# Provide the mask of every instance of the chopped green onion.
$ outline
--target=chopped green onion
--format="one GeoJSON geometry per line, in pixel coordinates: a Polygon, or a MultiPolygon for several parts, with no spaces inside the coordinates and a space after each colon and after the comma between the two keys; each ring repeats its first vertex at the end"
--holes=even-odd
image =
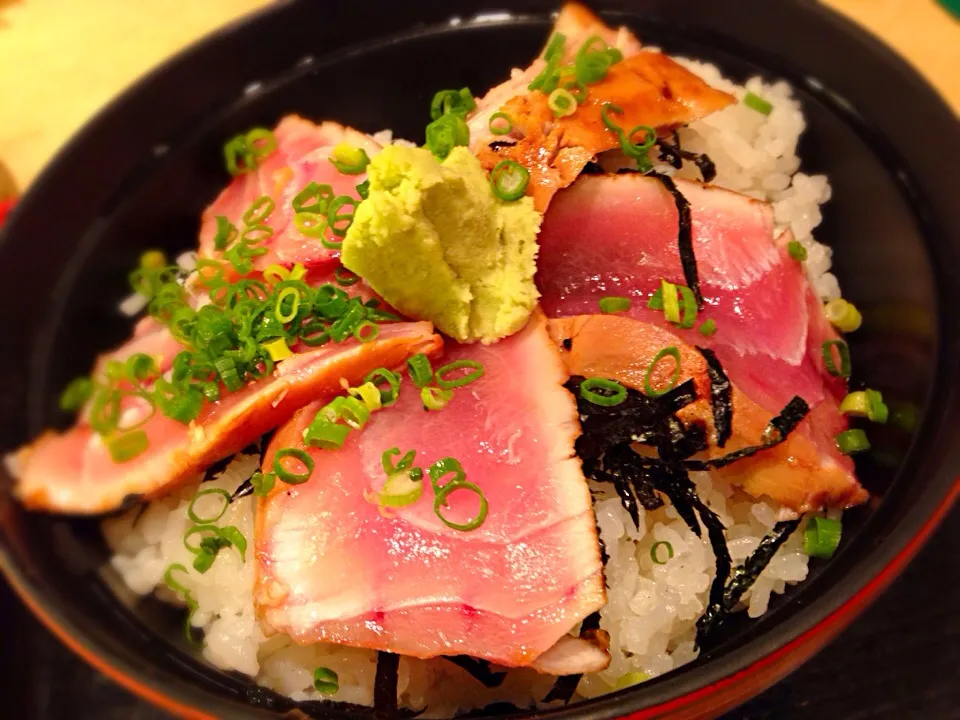
{"type": "Polygon", "coordinates": [[[247,146],[250,150],[256,159],[260,159],[272,153],[277,148],[277,142],[273,132],[265,128],[254,128],[246,133],[245,138],[247,146]]]}
{"type": "Polygon", "coordinates": [[[211,537],[218,535],[219,529],[216,525],[207,524],[201,525],[194,525],[186,531],[183,537],[183,544],[187,550],[194,554],[202,553],[202,548],[200,544],[196,545],[192,545],[189,541],[192,536],[207,533],[211,533],[211,537]]]}
{"type": "Polygon", "coordinates": [[[601,378],[588,378],[580,383],[580,394],[582,398],[596,405],[610,407],[619,405],[627,399],[627,389],[617,381],[601,378]]]}
{"type": "Polygon", "coordinates": [[[353,146],[345,142],[341,142],[333,148],[330,159],[330,161],[338,171],[344,174],[352,175],[364,173],[371,160],[363,148],[353,146]]]}
{"type": "Polygon", "coordinates": [[[836,437],[836,442],[842,453],[850,455],[869,450],[871,446],[865,432],[860,429],[854,428],[839,433],[836,437]]]}
{"type": "Polygon", "coordinates": [[[663,293],[662,288],[658,287],[651,295],[646,306],[650,309],[663,311],[663,293]]]}
{"type": "Polygon", "coordinates": [[[316,690],[321,693],[331,695],[336,693],[339,689],[338,674],[334,671],[325,667],[319,667],[315,669],[313,679],[313,685],[316,690]]]}
{"type": "Polygon", "coordinates": [[[255,226],[260,225],[266,221],[275,209],[275,202],[269,197],[264,195],[257,198],[243,214],[243,221],[248,226],[255,226]]]}
{"type": "Polygon", "coordinates": [[[188,518],[193,522],[199,525],[209,524],[217,522],[226,512],[231,501],[231,497],[230,493],[223,489],[219,488],[200,489],[193,498],[188,506],[187,511],[188,518]],[[218,496],[222,497],[224,501],[219,513],[209,517],[201,517],[197,515],[195,508],[196,503],[204,496],[218,496]]]}
{"type": "Polygon", "coordinates": [[[156,376],[158,372],[156,360],[151,356],[144,353],[134,353],[125,361],[125,372],[126,378],[132,382],[142,382],[156,376]]]}
{"type": "Polygon", "coordinates": [[[285,339],[281,337],[267,343],[263,343],[262,346],[268,353],[271,358],[274,362],[279,362],[292,356],[293,353],[288,346],[285,339]]]}
{"type": "Polygon", "coordinates": [[[407,360],[408,371],[413,382],[418,388],[422,388],[432,382],[434,375],[429,358],[424,353],[417,353],[407,360]]]}
{"type": "Polygon", "coordinates": [[[294,287],[285,287],[277,293],[274,308],[274,313],[277,319],[284,324],[292,321],[296,316],[299,309],[300,301],[300,293],[298,289],[294,287]],[[285,308],[284,303],[289,298],[289,308],[285,308]]]}
{"type": "Polygon", "coordinates": [[[568,90],[561,88],[557,88],[552,91],[548,97],[548,106],[553,112],[556,117],[565,117],[571,115],[577,110],[578,104],[575,98],[568,90]]]}
{"type": "Polygon", "coordinates": [[[668,322],[676,323],[680,323],[680,307],[677,286],[661,278],[661,292],[665,317],[668,322]]]}
{"type": "Polygon", "coordinates": [[[422,471],[416,474],[406,470],[401,470],[389,475],[386,482],[378,495],[378,503],[383,506],[396,508],[407,506],[416,502],[421,498],[423,490],[422,483],[422,471]]]}
{"type": "Polygon", "coordinates": [[[851,392],[844,398],[840,405],[840,411],[845,414],[855,416],[866,417],[873,422],[886,423],[890,412],[882,399],[881,393],[874,390],[868,389],[864,391],[851,392]]]}
{"type": "Polygon", "coordinates": [[[791,258],[799,262],[807,261],[808,253],[805,247],[797,240],[792,240],[788,242],[787,247],[788,253],[791,258]]]}
{"type": "Polygon", "coordinates": [[[370,182],[368,179],[357,185],[355,189],[358,195],[361,199],[367,199],[369,195],[369,188],[370,182]]]}
{"type": "Polygon", "coordinates": [[[235,526],[228,526],[219,529],[219,534],[221,538],[229,542],[232,546],[236,548],[241,557],[242,562],[245,562],[245,554],[247,547],[247,540],[240,530],[235,526]]]}
{"type": "Polygon", "coordinates": [[[862,316],[855,306],[842,298],[837,298],[826,303],[825,308],[825,313],[829,322],[839,330],[846,333],[852,332],[858,329],[862,323],[862,316]]]}
{"type": "Polygon", "coordinates": [[[334,272],[334,277],[337,284],[343,287],[347,287],[356,284],[360,280],[359,276],[351,272],[340,266],[334,272]]]}
{"type": "Polygon", "coordinates": [[[649,680],[651,676],[647,673],[642,671],[632,671],[624,674],[618,678],[614,686],[614,690],[619,690],[645,682],[649,680]]]}
{"type": "Polygon", "coordinates": [[[751,92],[747,92],[742,101],[744,105],[764,115],[769,115],[772,111],[774,106],[762,97],[751,92]]]}
{"type": "Polygon", "coordinates": [[[512,160],[502,160],[495,166],[490,175],[491,186],[495,195],[503,201],[515,201],[524,196],[529,182],[529,172],[525,167],[512,160]]]}
{"type": "Polygon", "coordinates": [[[357,430],[362,429],[369,420],[371,413],[370,409],[360,400],[353,396],[338,398],[343,402],[337,403],[336,410],[338,418],[342,420],[350,427],[357,430]]]}
{"type": "Polygon", "coordinates": [[[416,450],[412,449],[403,454],[400,461],[395,465],[393,464],[392,457],[401,453],[399,447],[393,447],[383,452],[381,458],[381,464],[386,474],[392,475],[411,468],[416,457],[416,450]]]}
{"type": "Polygon", "coordinates": [[[122,434],[110,437],[104,441],[113,461],[117,463],[126,462],[138,456],[147,449],[149,442],[145,431],[141,430],[132,430],[122,434]]]}
{"type": "Polygon", "coordinates": [[[59,405],[62,410],[69,411],[74,411],[78,410],[88,401],[92,394],[94,389],[94,383],[89,377],[81,377],[73,380],[64,390],[59,400],[59,405]]]}
{"type": "Polygon", "coordinates": [[[88,421],[92,428],[100,435],[108,435],[117,427],[120,418],[122,394],[113,388],[100,388],[93,394],[88,421]]]}
{"type": "Polygon", "coordinates": [[[477,380],[483,376],[485,371],[483,365],[477,361],[464,359],[455,361],[442,366],[435,371],[436,384],[442,389],[448,390],[465,386],[477,380]],[[455,379],[449,379],[445,376],[462,369],[469,369],[472,371],[455,379]]]}
{"type": "Polygon", "coordinates": [[[299,212],[294,215],[294,224],[297,230],[304,236],[316,239],[322,238],[327,227],[327,221],[325,217],[316,213],[299,212]]]}
{"type": "Polygon", "coordinates": [[[367,343],[373,341],[379,336],[380,330],[379,326],[372,322],[368,321],[362,321],[353,331],[353,337],[362,343],[367,343]]]}
{"type": "Polygon", "coordinates": [[[482,490],[476,484],[463,480],[454,480],[445,484],[435,491],[434,511],[437,516],[447,527],[462,532],[468,532],[479,528],[483,523],[488,513],[488,502],[482,490]],[[444,517],[441,511],[441,507],[447,507],[447,499],[452,493],[463,490],[475,493],[479,500],[479,507],[477,515],[464,523],[457,523],[444,517]]]}
{"type": "Polygon", "coordinates": [[[556,87],[558,80],[558,74],[557,66],[564,53],[566,38],[562,33],[554,33],[545,50],[543,57],[546,62],[546,66],[528,86],[529,91],[540,90],[547,95],[556,87]]]}
{"type": "Polygon", "coordinates": [[[426,128],[426,146],[434,156],[441,160],[446,158],[454,147],[468,145],[470,137],[469,127],[461,114],[457,113],[448,113],[431,122],[426,128]]]}
{"type": "Polygon", "coordinates": [[[295,213],[307,213],[325,215],[330,202],[336,194],[330,184],[318,184],[314,182],[310,182],[293,198],[291,204],[295,213]]]}
{"type": "Polygon", "coordinates": [[[615,132],[618,136],[622,136],[623,130],[620,126],[610,119],[609,112],[613,112],[622,115],[623,111],[622,107],[610,102],[604,102],[601,107],[601,119],[604,125],[609,129],[615,132]]]}
{"type": "Polygon", "coordinates": [[[251,477],[251,482],[255,495],[259,497],[266,497],[275,486],[276,476],[269,472],[265,474],[257,470],[251,477]]]}
{"type": "Polygon", "coordinates": [[[350,432],[350,427],[325,420],[319,412],[310,425],[303,433],[303,441],[310,446],[328,450],[332,450],[341,448],[350,432]]]}
{"type": "Polygon", "coordinates": [[[644,376],[644,391],[650,397],[659,397],[665,394],[674,388],[677,384],[681,370],[681,357],[680,352],[677,346],[668,346],[659,351],[653,359],[644,376]],[[672,357],[675,362],[675,369],[666,388],[660,389],[653,388],[651,384],[651,377],[661,360],[667,356],[672,357]]]}
{"type": "Polygon", "coordinates": [[[217,228],[214,239],[214,246],[216,250],[223,250],[236,239],[238,233],[237,229],[229,220],[226,216],[216,215],[217,228]]]}
{"type": "Polygon", "coordinates": [[[622,133],[620,138],[621,148],[625,155],[635,160],[646,160],[648,151],[652,148],[658,138],[655,129],[644,125],[637,125],[628,132],[622,133]],[[644,137],[643,141],[638,143],[633,141],[634,134],[643,131],[644,137]]]}
{"type": "Polygon", "coordinates": [[[690,329],[694,327],[697,315],[697,307],[696,300],[691,289],[686,286],[678,286],[681,301],[682,311],[682,318],[678,324],[681,329],[690,329]]]}
{"type": "Polygon", "coordinates": [[[508,114],[504,112],[496,112],[490,116],[488,123],[488,127],[491,133],[495,135],[505,135],[510,133],[513,128],[513,124],[512,120],[508,114]]]}
{"type": "Polygon", "coordinates": [[[712,319],[708,319],[702,323],[698,329],[698,332],[705,337],[710,337],[716,333],[717,329],[716,322],[712,319]]]}
{"type": "Polygon", "coordinates": [[[447,390],[435,387],[429,386],[421,389],[420,395],[422,404],[425,410],[432,411],[442,410],[449,403],[453,396],[452,390],[447,390]]]}
{"type": "Polygon", "coordinates": [[[239,135],[230,139],[223,147],[223,153],[226,169],[231,176],[235,176],[253,171],[256,167],[255,159],[243,135],[239,135]]]}
{"type": "Polygon", "coordinates": [[[355,388],[350,388],[348,392],[352,395],[360,398],[369,411],[374,411],[381,409],[382,403],[380,392],[378,388],[371,382],[367,382],[355,388]]]}
{"type": "Polygon", "coordinates": [[[851,373],[851,365],[849,349],[846,343],[840,340],[835,339],[826,341],[822,344],[821,353],[827,370],[833,377],[839,377],[848,378],[851,373]],[[839,369],[834,361],[832,348],[836,346],[840,361],[839,369]]]}
{"type": "Polygon", "coordinates": [[[460,483],[464,481],[466,476],[461,464],[456,458],[451,457],[447,457],[439,460],[432,464],[429,469],[429,473],[434,490],[437,491],[446,486],[453,483],[460,483]],[[446,483],[442,485],[438,482],[442,477],[450,473],[454,473],[454,478],[446,483]]]}
{"type": "Polygon", "coordinates": [[[329,228],[334,235],[341,238],[345,236],[347,231],[352,223],[355,209],[359,203],[356,199],[345,195],[341,195],[334,198],[330,203],[327,213],[327,219],[329,228]],[[345,205],[351,206],[351,212],[346,214],[340,214],[338,211],[345,205]],[[339,226],[338,223],[346,221],[346,225],[339,226]]]}
{"type": "Polygon", "coordinates": [[[302,449],[293,447],[285,447],[277,451],[274,457],[273,464],[273,471],[280,480],[288,484],[302,484],[309,480],[314,468],[314,461],[306,451],[302,449]],[[301,463],[306,469],[302,472],[297,473],[287,469],[284,465],[282,461],[289,457],[293,458],[301,463]]]}
{"type": "Polygon", "coordinates": [[[628,311],[631,307],[631,301],[628,297],[612,296],[608,296],[600,299],[599,304],[600,313],[609,314],[628,311]]]}
{"type": "Polygon", "coordinates": [[[430,114],[432,120],[436,120],[447,114],[456,114],[465,115],[477,107],[472,92],[465,86],[459,90],[441,90],[435,94],[431,102],[430,114]]]}
{"type": "Polygon", "coordinates": [[[371,383],[378,388],[380,392],[382,405],[386,407],[394,404],[398,400],[401,383],[401,379],[399,375],[385,368],[378,368],[367,375],[364,380],[365,383],[371,383]],[[385,390],[379,387],[385,383],[389,389],[385,390]]]}
{"type": "Polygon", "coordinates": [[[805,529],[803,541],[804,552],[809,556],[828,559],[833,556],[840,543],[842,534],[842,521],[816,516],[810,519],[805,529]]]}
{"type": "Polygon", "coordinates": [[[166,586],[175,593],[183,595],[185,599],[191,597],[191,591],[177,581],[173,579],[173,571],[180,571],[189,575],[186,566],[176,563],[168,566],[165,571],[163,578],[166,586]]]}
{"type": "Polygon", "coordinates": [[[650,551],[651,560],[658,565],[664,565],[670,559],[674,558],[674,549],[671,543],[667,541],[658,541],[653,544],[650,551]],[[661,560],[658,555],[658,551],[660,547],[666,547],[667,557],[668,558],[661,560]]]}

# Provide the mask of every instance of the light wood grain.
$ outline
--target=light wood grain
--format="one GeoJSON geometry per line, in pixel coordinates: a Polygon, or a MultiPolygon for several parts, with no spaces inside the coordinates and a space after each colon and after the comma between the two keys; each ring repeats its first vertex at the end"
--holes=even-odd
{"type": "MultiPolygon", "coordinates": [[[[267,5],[268,0],[0,0],[0,151],[0,160],[8,166],[20,187],[26,186],[55,152],[97,110],[146,71],[186,45],[227,22],[259,6],[267,5]]],[[[920,69],[956,107],[960,110],[960,25],[930,0],[823,0],[876,32],[920,69]]]]}

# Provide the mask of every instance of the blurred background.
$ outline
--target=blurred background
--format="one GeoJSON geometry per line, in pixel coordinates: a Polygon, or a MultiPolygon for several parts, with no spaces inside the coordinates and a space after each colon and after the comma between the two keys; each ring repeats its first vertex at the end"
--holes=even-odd
{"type": "MultiPolygon", "coordinates": [[[[12,203],[65,141],[106,102],[146,71],[187,44],[254,9],[266,5],[271,0],[0,0],[0,223],[12,203]]],[[[914,563],[887,594],[832,645],[802,669],[760,697],[727,716],[726,720],[862,719],[873,718],[960,718],[960,585],[955,570],[960,550],[960,515],[955,511],[914,563]]],[[[32,619],[0,579],[0,669],[3,679],[3,717],[36,719],[161,720],[168,717],[125,692],[75,659],[32,619]]],[[[915,66],[960,113],[960,0],[820,0],[871,30],[915,66]]]]}

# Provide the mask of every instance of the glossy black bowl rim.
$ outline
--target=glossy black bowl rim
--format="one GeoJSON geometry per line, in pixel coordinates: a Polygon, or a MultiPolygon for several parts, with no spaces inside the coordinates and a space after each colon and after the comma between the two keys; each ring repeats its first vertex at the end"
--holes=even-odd
{"type": "MultiPolygon", "coordinates": [[[[606,718],[636,713],[636,717],[657,717],[690,707],[710,693],[720,694],[753,676],[761,683],[748,692],[755,693],[790,670],[776,668],[793,651],[805,659],[853,619],[900,571],[942,519],[960,492],[960,483],[953,475],[960,466],[960,445],[954,442],[960,420],[960,321],[942,311],[935,397],[930,398],[918,442],[910,453],[917,471],[930,477],[928,489],[901,519],[894,532],[882,539],[841,584],[828,588],[817,604],[798,611],[774,631],[755,639],[720,661],[658,680],[661,700],[652,703],[640,690],[621,691],[580,706],[537,712],[539,718],[606,718]]],[[[199,62],[268,21],[279,22],[288,12],[292,17],[304,0],[286,1],[258,11],[197,42],[143,78],[96,115],[50,163],[15,210],[0,237],[0,246],[11,239],[24,218],[45,211],[48,196],[55,194],[75,164],[75,156],[162,87],[174,71],[199,62]]],[[[222,701],[189,682],[168,680],[122,658],[102,656],[96,642],[68,607],[58,606],[40,579],[20,568],[1,534],[0,566],[16,590],[39,618],[77,653],[123,685],[171,711],[184,716],[214,717],[224,709],[222,701]]],[[[806,0],[782,0],[799,18],[807,15],[866,52],[877,70],[886,70],[891,99],[904,91],[912,98],[912,110],[890,101],[884,124],[885,135],[906,138],[921,114],[929,131],[943,135],[943,159],[960,158],[960,139],[956,117],[931,88],[909,65],[873,36],[833,11],[806,0]]],[[[924,156],[910,158],[911,171],[902,174],[903,190],[918,206],[937,275],[937,301],[940,308],[960,307],[960,280],[955,273],[960,247],[960,211],[951,203],[949,189],[930,184],[938,158],[924,156]]],[[[875,108],[850,108],[841,92],[833,99],[851,114],[875,117],[875,108]]],[[[740,699],[735,695],[714,705],[714,711],[740,699]]],[[[743,0],[756,12],[766,0],[743,0]]],[[[451,12],[442,10],[435,19],[441,22],[451,12]]],[[[265,716],[251,709],[249,716],[265,716]]]]}

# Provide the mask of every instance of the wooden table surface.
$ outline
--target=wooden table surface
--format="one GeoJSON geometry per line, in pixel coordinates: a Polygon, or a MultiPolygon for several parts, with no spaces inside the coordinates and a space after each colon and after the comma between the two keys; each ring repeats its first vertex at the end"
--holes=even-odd
{"type": "MultiPolygon", "coordinates": [[[[56,151],[99,107],[167,56],[219,26],[251,10],[267,4],[270,0],[0,0],[0,96],[4,110],[0,118],[0,163],[7,164],[17,185],[23,189],[56,151]]],[[[865,25],[904,55],[960,110],[960,22],[946,13],[934,0],[822,0],[865,25]]],[[[6,194],[0,179],[0,197],[6,194]]]]}

